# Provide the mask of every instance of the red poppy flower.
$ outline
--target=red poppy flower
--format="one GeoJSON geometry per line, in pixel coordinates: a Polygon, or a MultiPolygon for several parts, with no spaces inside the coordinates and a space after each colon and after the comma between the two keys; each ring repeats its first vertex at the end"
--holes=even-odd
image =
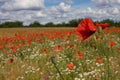
{"type": "Polygon", "coordinates": [[[66,45],[65,43],[66,49],[69,45],[66,43],[66,45]]]}
{"type": "Polygon", "coordinates": [[[12,47],[13,48],[11,48],[14,53],[16,53],[17,49],[12,47]]]}
{"type": "Polygon", "coordinates": [[[12,54],[8,54],[8,57],[12,57],[13,55],[12,54]]]}
{"type": "Polygon", "coordinates": [[[95,33],[96,29],[97,30],[96,26],[95,26],[90,18],[86,18],[84,19],[80,22],[80,23],[77,28],[78,35],[81,36],[82,36],[83,40],[87,39],[89,37],[94,33],[95,33]]]}
{"type": "Polygon", "coordinates": [[[0,45],[0,49],[2,49],[4,47],[0,45]]]}
{"type": "Polygon", "coordinates": [[[111,47],[115,45],[115,42],[112,41],[109,43],[111,47]]]}
{"type": "Polygon", "coordinates": [[[71,70],[74,69],[74,64],[70,63],[70,65],[69,63],[67,67],[71,70]]]}
{"type": "Polygon", "coordinates": [[[8,42],[9,38],[7,37],[3,37],[3,40],[6,42],[8,42]]]}
{"type": "Polygon", "coordinates": [[[18,40],[22,41],[26,39],[25,38],[24,36],[20,36],[19,35],[18,40]]]}
{"type": "Polygon", "coordinates": [[[59,45],[57,46],[55,46],[54,49],[56,51],[61,51],[62,49],[63,48],[59,45]]]}
{"type": "Polygon", "coordinates": [[[79,52],[78,53],[78,58],[83,58],[83,53],[79,52]]]}
{"type": "Polygon", "coordinates": [[[67,32],[67,36],[70,36],[72,33],[73,32],[67,32]]]}
{"type": "Polygon", "coordinates": [[[70,48],[73,48],[74,50],[75,47],[73,43],[71,46],[70,44],[70,48]]]}
{"type": "Polygon", "coordinates": [[[31,40],[28,40],[28,44],[30,45],[32,43],[31,40]]]}
{"type": "Polygon", "coordinates": [[[102,29],[104,29],[108,27],[109,26],[108,23],[104,23],[100,24],[97,23],[96,26],[98,27],[102,27],[102,29]]]}
{"type": "Polygon", "coordinates": [[[43,53],[46,53],[47,51],[47,49],[45,47],[43,50],[43,53]]]}
{"type": "Polygon", "coordinates": [[[14,59],[12,58],[10,58],[10,63],[13,63],[14,59]]]}
{"type": "Polygon", "coordinates": [[[97,62],[99,63],[102,63],[103,61],[103,59],[101,58],[97,58],[97,62]]]}
{"type": "Polygon", "coordinates": [[[17,44],[17,48],[20,48],[21,46],[21,44],[17,44]]]}
{"type": "Polygon", "coordinates": [[[7,53],[9,51],[7,50],[3,50],[4,53],[7,53]]]}

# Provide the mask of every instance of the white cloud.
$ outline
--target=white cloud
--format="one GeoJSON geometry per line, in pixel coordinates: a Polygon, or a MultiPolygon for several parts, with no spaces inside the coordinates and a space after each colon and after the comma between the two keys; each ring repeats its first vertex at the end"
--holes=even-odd
{"type": "Polygon", "coordinates": [[[5,10],[21,10],[24,9],[22,10],[29,9],[40,9],[44,7],[44,0],[8,0],[10,1],[6,1],[1,8],[5,10]]]}
{"type": "Polygon", "coordinates": [[[46,17],[48,15],[41,13],[43,12],[37,12],[36,15],[36,17],[46,17]]]}
{"type": "Polygon", "coordinates": [[[112,4],[113,3],[120,4],[120,0],[110,0],[112,4]]]}
{"type": "Polygon", "coordinates": [[[71,19],[68,17],[70,17],[69,14],[70,13],[72,8],[71,5],[64,2],[60,2],[59,5],[50,7],[48,8],[45,9],[47,10],[43,10],[43,13],[46,13],[47,17],[46,15],[46,20],[44,21],[48,22],[52,22],[56,23],[65,22],[71,19]]]}
{"type": "Polygon", "coordinates": [[[0,16],[2,16],[2,12],[0,12],[0,16]]]}
{"type": "Polygon", "coordinates": [[[120,5],[120,0],[90,0],[95,3],[97,7],[109,7],[117,5],[120,5]]]}
{"type": "MultiPolygon", "coordinates": [[[[2,9],[0,7],[0,20],[7,21],[14,21],[18,20],[19,21],[23,21],[25,25],[27,25],[34,21],[40,21],[38,22],[45,24],[43,23],[51,22],[58,23],[63,22],[67,22],[73,19],[76,19],[88,17],[92,18],[94,20],[99,20],[108,19],[108,18],[112,19],[116,21],[120,21],[120,6],[118,5],[120,0],[91,0],[97,5],[93,7],[84,8],[80,6],[74,7],[70,4],[69,5],[70,1],[74,1],[72,0],[58,0],[59,2],[59,4],[58,5],[54,5],[47,7],[44,4],[44,0],[12,0],[6,0],[2,6],[0,4],[0,6],[2,9]],[[104,7],[101,8],[102,4],[104,7]],[[99,5],[99,9],[98,7],[95,7],[99,5]],[[37,8],[38,10],[33,10],[37,8]],[[117,5],[117,6],[115,5],[116,3],[117,5]],[[109,6],[113,5],[112,6],[112,7],[109,6]],[[69,3],[66,2],[68,1],[69,3]]],[[[2,0],[0,0],[0,1],[4,1],[2,0]]]]}
{"type": "MultiPolygon", "coordinates": [[[[40,21],[38,22],[45,24],[43,23],[51,22],[58,23],[63,22],[67,22],[73,19],[76,19],[88,17],[92,18],[94,20],[99,20],[108,19],[119,20],[120,18],[119,12],[120,12],[119,8],[113,7],[115,8],[110,8],[98,9],[89,7],[85,9],[79,8],[81,7],[75,8],[69,8],[69,10],[64,12],[65,11],[60,12],[62,11],[59,11],[59,9],[57,10],[53,10],[52,6],[51,8],[47,8],[43,10],[39,11],[34,11],[30,10],[26,11],[26,10],[19,11],[5,12],[4,15],[1,11],[0,16],[3,16],[4,19],[8,19],[8,17],[11,21],[20,20],[18,21],[23,21],[25,25],[27,25],[34,21],[40,21]]],[[[60,6],[59,4],[58,6],[60,6]]]]}
{"type": "Polygon", "coordinates": [[[116,7],[114,7],[110,8],[106,9],[106,10],[109,14],[114,16],[119,15],[120,15],[120,8],[116,7]]]}
{"type": "Polygon", "coordinates": [[[98,7],[107,7],[111,6],[110,3],[112,1],[108,0],[90,0],[93,1],[96,5],[98,7]]]}
{"type": "Polygon", "coordinates": [[[59,6],[62,10],[67,11],[69,10],[71,6],[66,4],[62,2],[59,4],[59,6]]]}
{"type": "Polygon", "coordinates": [[[72,5],[66,4],[63,2],[62,2],[57,6],[53,6],[52,9],[54,11],[59,11],[63,12],[70,11],[68,10],[72,7],[70,6],[72,5]]]}

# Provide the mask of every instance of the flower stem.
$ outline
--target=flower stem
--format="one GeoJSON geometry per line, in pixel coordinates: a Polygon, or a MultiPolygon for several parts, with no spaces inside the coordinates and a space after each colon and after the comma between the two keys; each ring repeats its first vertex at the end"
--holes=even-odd
{"type": "Polygon", "coordinates": [[[55,60],[51,58],[51,62],[55,65],[54,66],[59,74],[62,80],[64,80],[64,79],[61,73],[56,65],[57,64],[53,61],[55,60]]]}

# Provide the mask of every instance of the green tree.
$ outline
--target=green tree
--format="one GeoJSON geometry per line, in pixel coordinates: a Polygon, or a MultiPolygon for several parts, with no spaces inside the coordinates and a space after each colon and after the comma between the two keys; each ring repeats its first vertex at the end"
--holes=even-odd
{"type": "Polygon", "coordinates": [[[55,27],[55,24],[51,23],[53,22],[49,22],[44,25],[46,27],[55,27]]]}
{"type": "Polygon", "coordinates": [[[5,22],[1,24],[0,25],[1,28],[7,28],[10,27],[8,28],[17,27],[23,27],[23,22],[17,21],[13,22],[5,22]]]}
{"type": "Polygon", "coordinates": [[[113,20],[109,19],[104,19],[106,20],[101,21],[101,23],[108,23],[109,25],[109,26],[113,27],[111,26],[115,26],[115,22],[113,20]]]}
{"type": "Polygon", "coordinates": [[[37,21],[35,21],[28,26],[30,27],[41,27],[42,25],[37,21]]]}
{"type": "Polygon", "coordinates": [[[72,19],[74,20],[70,20],[68,23],[68,26],[71,27],[77,27],[78,25],[82,20],[83,19],[72,19]]]}

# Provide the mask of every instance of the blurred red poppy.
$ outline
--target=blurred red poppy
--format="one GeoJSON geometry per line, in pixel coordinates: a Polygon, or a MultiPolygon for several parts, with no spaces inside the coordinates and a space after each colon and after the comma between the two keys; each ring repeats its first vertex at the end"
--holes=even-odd
{"type": "Polygon", "coordinates": [[[115,45],[115,43],[116,42],[112,41],[109,43],[111,47],[115,45]]]}
{"type": "Polygon", "coordinates": [[[97,60],[95,60],[99,63],[102,63],[103,61],[103,59],[101,58],[97,58],[97,60]]]}
{"type": "Polygon", "coordinates": [[[95,31],[98,29],[96,27],[90,18],[86,18],[82,20],[79,24],[77,28],[78,35],[83,37],[81,38],[84,40],[91,36],[94,32],[95,34],[95,31]]]}
{"type": "Polygon", "coordinates": [[[10,58],[10,63],[13,63],[14,59],[12,58],[10,58]]]}
{"type": "Polygon", "coordinates": [[[7,50],[3,50],[4,53],[7,53],[9,51],[7,50]]]}
{"type": "Polygon", "coordinates": [[[19,35],[18,40],[22,41],[26,39],[25,38],[24,36],[20,36],[19,35]]]}
{"type": "Polygon", "coordinates": [[[57,46],[55,46],[54,49],[56,51],[61,51],[62,49],[63,48],[59,45],[57,46]]]}
{"type": "Polygon", "coordinates": [[[47,51],[47,49],[45,47],[43,50],[43,53],[46,53],[47,51]]]}
{"type": "Polygon", "coordinates": [[[71,44],[70,46],[71,50],[73,48],[74,49],[75,48],[74,44],[71,44]]]}
{"type": "Polygon", "coordinates": [[[11,48],[13,53],[16,53],[17,49],[13,47],[11,48]]]}
{"type": "Polygon", "coordinates": [[[98,27],[102,27],[102,29],[104,29],[108,27],[109,26],[108,23],[104,23],[98,24],[97,22],[96,26],[98,27]]]}
{"type": "Polygon", "coordinates": [[[21,46],[21,44],[17,44],[17,45],[18,50],[21,46]]]}
{"type": "Polygon", "coordinates": [[[70,63],[72,64],[68,64],[68,66],[67,66],[70,70],[74,69],[74,64],[70,63]]]}
{"type": "Polygon", "coordinates": [[[8,54],[8,57],[12,57],[13,55],[12,54],[8,54]]]}
{"type": "Polygon", "coordinates": [[[78,58],[81,58],[79,59],[83,58],[83,53],[79,52],[78,53],[78,58]]]}
{"type": "Polygon", "coordinates": [[[0,49],[2,49],[4,47],[0,45],[0,49]]]}
{"type": "Polygon", "coordinates": [[[67,49],[68,45],[69,46],[67,42],[65,45],[67,49]]]}
{"type": "Polygon", "coordinates": [[[7,37],[3,37],[3,41],[8,42],[9,38],[7,37]]]}
{"type": "Polygon", "coordinates": [[[30,45],[32,43],[31,40],[28,40],[28,44],[30,45]]]}

